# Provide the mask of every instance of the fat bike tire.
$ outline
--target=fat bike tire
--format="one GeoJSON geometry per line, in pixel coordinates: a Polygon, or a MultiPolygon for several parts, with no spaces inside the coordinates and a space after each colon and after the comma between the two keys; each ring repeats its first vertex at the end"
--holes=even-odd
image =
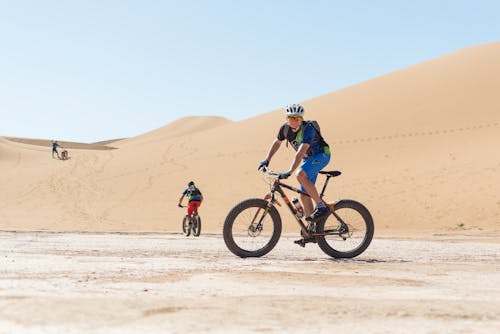
{"type": "Polygon", "coordinates": [[[201,230],[201,219],[199,215],[196,215],[194,219],[195,219],[195,221],[193,225],[193,236],[198,237],[200,236],[201,230]]]}
{"type": "Polygon", "coordinates": [[[228,249],[234,254],[242,258],[251,257],[260,257],[265,255],[271,251],[276,245],[280,237],[282,229],[282,225],[280,216],[277,210],[274,206],[270,206],[266,214],[265,212],[268,207],[268,202],[262,199],[255,198],[242,201],[230,210],[225,220],[223,228],[223,238],[228,249]],[[263,217],[260,230],[252,230],[263,217]]]}
{"type": "Polygon", "coordinates": [[[186,215],[187,216],[184,216],[182,224],[182,228],[183,234],[187,237],[189,236],[191,232],[191,228],[189,224],[190,224],[190,217],[186,215]]]}
{"type": "MultiPolygon", "coordinates": [[[[349,231],[342,233],[338,233],[335,235],[326,235],[316,237],[317,243],[323,252],[332,257],[337,258],[353,258],[364,252],[371,243],[374,233],[374,224],[372,216],[366,207],[362,204],[356,201],[347,199],[336,202],[334,207],[334,211],[347,224],[349,231]]],[[[322,234],[332,229],[332,226],[337,229],[340,224],[337,218],[331,213],[317,223],[317,233],[322,234]]]]}

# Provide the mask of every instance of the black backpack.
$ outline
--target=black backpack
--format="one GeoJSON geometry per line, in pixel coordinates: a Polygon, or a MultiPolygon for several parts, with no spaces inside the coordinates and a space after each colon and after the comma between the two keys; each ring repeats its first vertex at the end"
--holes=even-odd
{"type": "MultiPolygon", "coordinates": [[[[313,126],[316,132],[320,139],[320,142],[321,146],[325,147],[325,146],[329,147],[329,146],[324,139],[321,134],[318,122],[314,120],[310,120],[312,121],[306,121],[307,125],[311,123],[312,123],[313,126]]],[[[288,132],[289,132],[291,128],[287,123],[286,127],[285,125],[284,134],[286,140],[288,137],[288,132]]],[[[286,146],[288,147],[288,139],[286,142],[286,146]]]]}

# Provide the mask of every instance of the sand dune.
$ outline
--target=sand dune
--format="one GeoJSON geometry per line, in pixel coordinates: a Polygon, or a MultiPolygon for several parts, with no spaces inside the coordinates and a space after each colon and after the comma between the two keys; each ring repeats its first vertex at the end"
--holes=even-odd
{"type": "Polygon", "coordinates": [[[223,117],[209,116],[205,116],[203,117],[184,117],[155,130],[146,133],[132,138],[129,138],[115,142],[113,144],[120,147],[127,146],[133,146],[149,144],[149,143],[163,141],[167,139],[175,138],[195,134],[199,132],[214,128],[231,123],[231,121],[223,117]]]}
{"type": "MultiPolygon", "coordinates": [[[[73,149],[96,150],[107,150],[116,149],[110,145],[113,141],[109,141],[89,144],[85,143],[74,142],[64,141],[57,141],[61,146],[67,149],[73,149]]],[[[11,137],[3,137],[6,139],[11,141],[25,144],[41,146],[49,148],[51,151],[52,144],[52,140],[42,139],[23,138],[11,137]]]]}
{"type": "Polygon", "coordinates": [[[92,143],[92,144],[97,145],[111,146],[112,143],[123,140],[128,139],[126,138],[119,138],[117,139],[113,139],[101,141],[92,143]]]}
{"type": "MultiPolygon", "coordinates": [[[[353,198],[365,203],[374,215],[377,234],[446,233],[465,229],[479,231],[500,231],[500,157],[497,146],[500,141],[500,102],[497,91],[500,84],[500,42],[466,49],[371,80],[303,102],[309,119],[319,120],[325,138],[333,148],[333,158],[327,169],[341,169],[344,174],[333,182],[327,193],[329,199],[353,198]]],[[[90,231],[179,231],[183,211],[176,207],[180,193],[190,179],[196,181],[207,199],[201,209],[205,231],[220,233],[225,215],[235,203],[245,198],[262,197],[268,187],[256,169],[258,161],[264,157],[284,118],[280,109],[238,122],[231,122],[221,117],[196,117],[184,118],[143,135],[115,142],[111,145],[120,149],[104,151],[72,150],[70,161],[52,160],[48,149],[0,139],[0,230],[23,230],[36,229],[90,231]]],[[[271,163],[272,168],[282,170],[287,169],[294,152],[284,146],[271,163]]],[[[288,212],[280,210],[287,231],[297,230],[288,212]]]]}

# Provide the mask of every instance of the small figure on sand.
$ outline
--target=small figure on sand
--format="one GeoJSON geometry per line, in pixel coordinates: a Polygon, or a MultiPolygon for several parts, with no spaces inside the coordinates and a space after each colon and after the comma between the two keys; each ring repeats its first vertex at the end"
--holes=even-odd
{"type": "Polygon", "coordinates": [[[188,198],[188,208],[187,213],[189,216],[200,207],[201,204],[203,200],[203,196],[200,190],[196,187],[194,181],[189,181],[188,186],[183,192],[179,200],[178,206],[182,208],[182,202],[184,197],[187,196],[188,198]]]}
{"type": "Polygon", "coordinates": [[[61,149],[61,160],[67,160],[69,159],[68,154],[68,152],[66,148],[62,147],[60,147],[61,149]]]}
{"type": "Polygon", "coordinates": [[[57,149],[60,146],[57,141],[53,140],[52,143],[52,157],[54,160],[54,154],[56,154],[58,159],[62,159],[61,158],[57,149]]]}

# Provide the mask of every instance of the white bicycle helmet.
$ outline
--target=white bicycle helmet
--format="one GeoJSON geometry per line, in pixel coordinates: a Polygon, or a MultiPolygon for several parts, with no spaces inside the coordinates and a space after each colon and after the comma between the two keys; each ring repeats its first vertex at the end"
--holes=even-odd
{"type": "Polygon", "coordinates": [[[286,116],[298,116],[303,117],[304,112],[304,108],[299,104],[292,104],[286,106],[285,111],[286,116]]]}

